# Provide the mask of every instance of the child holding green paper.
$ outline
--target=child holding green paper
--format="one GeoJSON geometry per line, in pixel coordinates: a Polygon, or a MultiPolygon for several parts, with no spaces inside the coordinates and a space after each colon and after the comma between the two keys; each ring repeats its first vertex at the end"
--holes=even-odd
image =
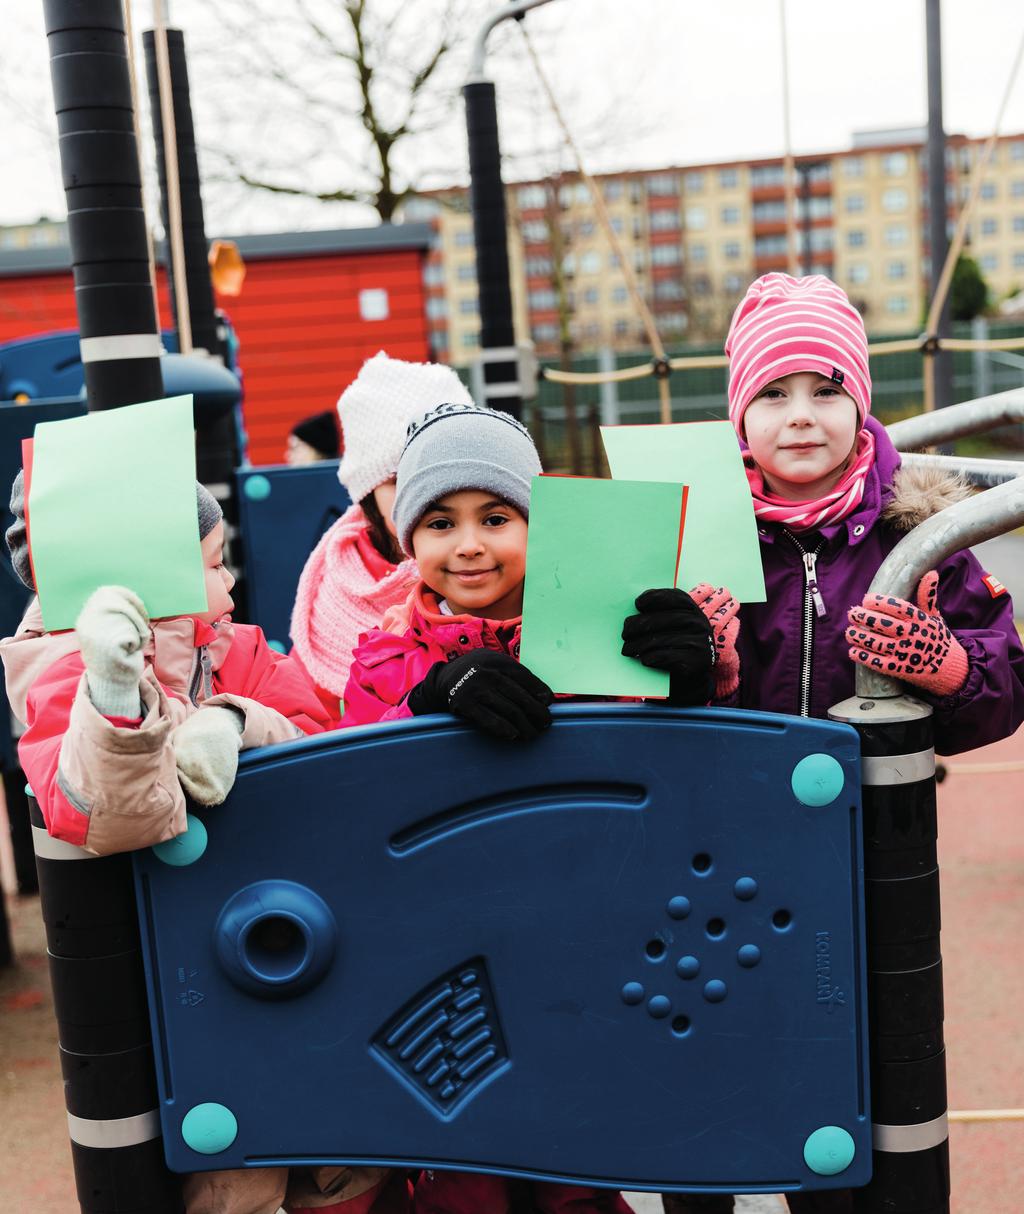
{"type": "MultiPolygon", "coordinates": [[[[445,404],[412,422],[398,469],[393,516],[402,550],[416,558],[422,579],[402,607],[389,611],[381,627],[364,634],[355,650],[346,691],[342,727],[448,711],[495,737],[509,741],[533,739],[550,724],[551,689],[518,661],[531,481],[541,470],[538,454],[525,428],[509,415],[472,405],[445,404]]],[[[705,617],[682,592],[655,590],[641,596],[626,645],[644,664],[671,671],[673,695],[691,703],[706,702],[713,659],[705,617]]],[[[423,1173],[415,1190],[415,1214],[506,1214],[516,1207],[514,1184],[500,1177],[438,1171],[423,1173]]],[[[629,1208],[618,1193],[547,1183],[531,1183],[525,1207],[546,1214],[626,1214],[629,1208]]]]}

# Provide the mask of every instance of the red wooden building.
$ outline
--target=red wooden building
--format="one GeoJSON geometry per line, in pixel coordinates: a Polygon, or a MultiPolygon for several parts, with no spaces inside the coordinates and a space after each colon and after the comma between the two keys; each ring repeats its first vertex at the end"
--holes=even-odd
{"type": "MultiPolygon", "coordinates": [[[[433,234],[427,225],[409,224],[360,229],[234,237],[247,267],[241,295],[216,300],[230,318],[241,344],[238,357],[244,379],[244,414],[252,463],[279,463],[291,424],[304,416],[333,407],[341,390],[353,379],[363,361],[382,348],[395,357],[420,361],[430,357],[421,268],[433,234]]],[[[78,327],[67,248],[0,253],[0,342],[78,327]]],[[[174,327],[163,269],[157,271],[161,326],[174,327]]]]}

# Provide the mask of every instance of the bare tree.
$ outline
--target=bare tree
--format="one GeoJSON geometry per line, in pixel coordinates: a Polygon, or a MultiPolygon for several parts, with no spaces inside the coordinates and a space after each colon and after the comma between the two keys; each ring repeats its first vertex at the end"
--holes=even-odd
{"type": "Polygon", "coordinates": [[[216,117],[213,139],[201,133],[217,181],[235,181],[254,190],[326,202],[350,202],[372,207],[384,222],[392,219],[397,207],[413,192],[418,175],[405,153],[410,146],[423,141],[446,122],[460,97],[452,51],[463,41],[472,0],[419,0],[414,4],[390,0],[223,0],[216,8],[220,26],[190,40],[191,73],[216,117]]]}

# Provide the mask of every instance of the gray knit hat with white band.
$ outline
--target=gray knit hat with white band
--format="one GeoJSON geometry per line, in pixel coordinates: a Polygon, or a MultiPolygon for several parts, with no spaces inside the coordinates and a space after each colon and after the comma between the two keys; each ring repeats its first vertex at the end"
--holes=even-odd
{"type": "MultiPolygon", "coordinates": [[[[10,509],[15,519],[5,534],[13,568],[19,579],[28,589],[35,591],[25,522],[24,473],[19,471],[12,485],[10,509]]],[[[204,539],[223,518],[222,509],[211,493],[200,483],[196,481],[197,511],[200,541],[204,539]]]]}
{"type": "Polygon", "coordinates": [[[474,404],[443,404],[428,411],[409,425],[405,447],[398,466],[396,494],[393,507],[393,519],[402,550],[412,557],[411,535],[429,506],[449,494],[464,490],[489,491],[528,518],[532,478],[542,473],[539,455],[526,428],[510,415],[474,404]]]}

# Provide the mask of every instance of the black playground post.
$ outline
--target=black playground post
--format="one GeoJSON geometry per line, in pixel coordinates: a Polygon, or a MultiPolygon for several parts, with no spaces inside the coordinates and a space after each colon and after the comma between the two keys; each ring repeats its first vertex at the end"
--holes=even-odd
{"type": "MultiPolygon", "coordinates": [[[[42,908],[46,930],[73,1159],[80,1207],[87,1214],[180,1214],[180,1181],[165,1168],[130,858],[126,855],[99,858],[48,835],[34,797],[30,799],[42,908]]],[[[43,0],[56,110],[88,409],[106,409],[162,397],[161,349],[150,274],[121,0],[43,0]]]]}
{"type": "Polygon", "coordinates": [[[831,709],[829,717],[852,725],[861,737],[866,930],[873,1137],[873,1178],[866,1188],[855,1190],[854,1207],[858,1214],[948,1214],[950,1193],[943,1012],[935,768],[932,708],[908,696],[872,699],[858,694],[831,709]]]}
{"type": "Polygon", "coordinates": [[[497,121],[495,87],[492,81],[475,80],[462,87],[466,110],[470,174],[470,200],[473,218],[481,323],[481,349],[485,403],[519,417],[522,407],[514,333],[507,243],[506,212],[497,121]]]}

